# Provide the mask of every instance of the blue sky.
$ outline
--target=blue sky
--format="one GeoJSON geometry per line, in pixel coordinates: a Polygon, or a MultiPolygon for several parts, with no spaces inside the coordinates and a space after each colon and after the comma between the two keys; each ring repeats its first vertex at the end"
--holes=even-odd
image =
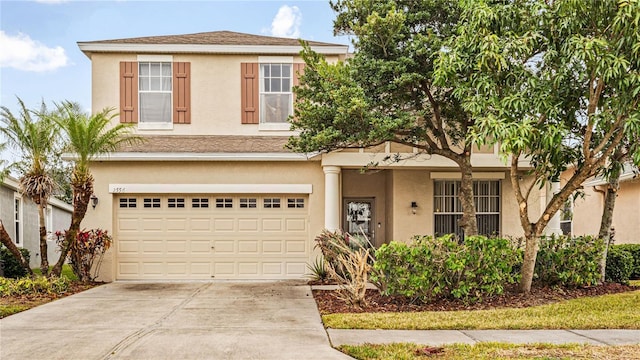
{"type": "Polygon", "coordinates": [[[16,96],[24,100],[28,107],[37,108],[43,99],[50,107],[53,102],[68,100],[79,102],[88,111],[91,106],[90,81],[90,61],[78,48],[76,42],[146,36],[177,34],[225,30],[265,35],[270,35],[345,44],[349,44],[350,38],[333,36],[332,27],[335,16],[327,0],[319,1],[136,1],[89,1],[33,0],[10,1],[0,0],[0,104],[14,111],[18,110],[16,96]]]}

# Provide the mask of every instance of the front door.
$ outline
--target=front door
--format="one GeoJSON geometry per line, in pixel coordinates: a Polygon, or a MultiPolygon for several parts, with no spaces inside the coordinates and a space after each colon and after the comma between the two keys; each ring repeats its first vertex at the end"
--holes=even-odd
{"type": "Polygon", "coordinates": [[[343,228],[347,232],[361,245],[375,244],[374,215],[374,198],[359,198],[357,199],[344,199],[344,219],[343,228]]]}

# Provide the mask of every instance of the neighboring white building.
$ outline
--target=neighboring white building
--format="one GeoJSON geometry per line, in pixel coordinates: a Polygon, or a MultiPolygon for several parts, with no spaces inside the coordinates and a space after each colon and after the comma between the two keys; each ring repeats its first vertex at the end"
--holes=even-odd
{"type": "MultiPolygon", "coordinates": [[[[35,203],[20,194],[18,180],[7,176],[0,185],[0,218],[7,232],[18,247],[28,249],[30,253],[30,267],[39,267],[41,262],[39,239],[39,222],[38,209],[35,203]]],[[[52,197],[49,202],[45,216],[46,226],[48,233],[48,260],[51,265],[59,259],[59,252],[55,237],[55,231],[63,231],[69,227],[73,209],[71,205],[52,197]]]]}

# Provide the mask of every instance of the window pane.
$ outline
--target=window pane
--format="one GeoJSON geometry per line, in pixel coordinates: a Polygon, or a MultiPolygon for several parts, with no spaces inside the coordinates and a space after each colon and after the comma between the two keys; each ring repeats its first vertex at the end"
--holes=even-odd
{"type": "Polygon", "coordinates": [[[153,76],[160,76],[161,74],[161,63],[151,63],[150,66],[150,75],[153,76]]]}
{"type": "Polygon", "coordinates": [[[261,118],[263,122],[270,123],[282,123],[286,122],[288,117],[291,113],[291,94],[264,94],[262,98],[262,111],[261,118]]]}
{"type": "Polygon", "coordinates": [[[284,78],[290,78],[291,76],[291,64],[282,64],[282,75],[280,75],[284,78]]]}
{"type": "Polygon", "coordinates": [[[281,75],[281,64],[271,64],[271,77],[280,77],[281,75]]]}
{"type": "Polygon", "coordinates": [[[265,92],[270,92],[271,90],[270,83],[270,79],[266,78],[264,78],[262,83],[264,88],[261,90],[265,92]]]}
{"type": "Polygon", "coordinates": [[[162,75],[165,76],[170,77],[172,76],[171,69],[171,63],[162,63],[162,75]]]}
{"type": "Polygon", "coordinates": [[[282,90],[280,91],[286,92],[290,92],[291,90],[291,84],[290,79],[287,78],[283,78],[282,81],[282,90]]]}
{"type": "Polygon", "coordinates": [[[278,78],[274,79],[271,79],[270,84],[271,82],[271,92],[281,92],[282,90],[281,84],[281,80],[278,78]]]}
{"type": "Polygon", "coordinates": [[[161,90],[161,79],[157,77],[151,77],[150,80],[150,90],[156,91],[161,90]]]}
{"type": "Polygon", "coordinates": [[[261,68],[264,77],[270,77],[270,64],[263,64],[261,65],[262,69],[261,68]]]}
{"type": "Polygon", "coordinates": [[[171,93],[140,93],[140,122],[171,122],[171,93]]]}
{"type": "Polygon", "coordinates": [[[172,89],[171,87],[172,81],[171,77],[165,78],[167,77],[163,78],[162,79],[162,90],[165,91],[171,91],[172,89]]]}
{"type": "Polygon", "coordinates": [[[150,90],[149,85],[149,78],[147,77],[140,77],[139,80],[139,90],[143,91],[147,91],[150,90]]]}
{"type": "Polygon", "coordinates": [[[148,76],[149,74],[149,63],[140,63],[139,66],[139,76],[148,76]]]}

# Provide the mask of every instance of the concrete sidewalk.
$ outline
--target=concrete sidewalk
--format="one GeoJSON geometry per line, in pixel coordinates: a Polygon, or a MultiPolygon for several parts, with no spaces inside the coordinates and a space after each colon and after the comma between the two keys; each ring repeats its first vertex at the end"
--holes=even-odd
{"type": "Polygon", "coordinates": [[[456,343],[473,344],[481,342],[500,342],[521,344],[534,343],[550,343],[554,344],[579,343],[598,345],[619,345],[640,344],[640,330],[496,330],[357,330],[327,329],[332,346],[347,345],[355,345],[367,343],[378,344],[406,342],[434,346],[438,346],[456,343]]]}

